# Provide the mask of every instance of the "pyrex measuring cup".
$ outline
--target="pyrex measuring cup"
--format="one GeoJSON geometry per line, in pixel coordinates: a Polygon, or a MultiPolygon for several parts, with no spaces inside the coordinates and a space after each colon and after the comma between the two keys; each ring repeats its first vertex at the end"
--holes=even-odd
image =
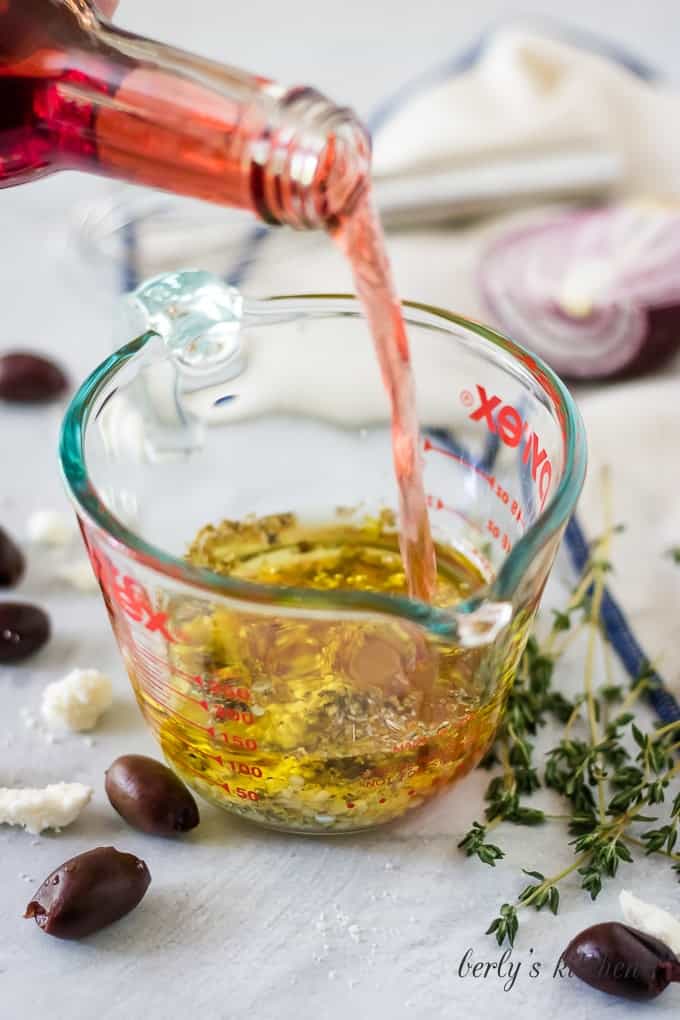
{"type": "Polygon", "coordinates": [[[220,806],[269,826],[310,834],[354,830],[391,820],[463,775],[479,760],[491,741],[564,527],[580,493],[585,469],[585,440],[579,415],[563,385],[544,365],[493,331],[434,308],[406,303],[422,431],[422,455],[433,533],[443,556],[475,566],[455,602],[430,606],[379,591],[317,589],[262,582],[186,562],[186,548],[202,527],[228,519],[248,558],[311,553],[299,533],[302,521],[324,521],[331,535],[352,520],[373,543],[369,558],[389,556],[390,513],[398,506],[391,459],[389,409],[364,320],[354,297],[286,297],[251,303],[206,273],[188,272],[158,277],[142,286],[125,305],[127,343],[95,371],[76,394],[64,423],[61,452],[65,477],[139,705],[170,763],[190,786],[220,806]]]}

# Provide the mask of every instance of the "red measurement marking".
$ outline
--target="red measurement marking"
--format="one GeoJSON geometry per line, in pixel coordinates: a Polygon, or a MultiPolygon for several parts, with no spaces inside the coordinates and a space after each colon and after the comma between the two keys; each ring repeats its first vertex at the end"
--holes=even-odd
{"type": "Polygon", "coordinates": [[[416,791],[412,789],[411,789],[406,792],[408,792],[408,796],[414,796],[416,795],[416,791]]]}
{"type": "Polygon", "coordinates": [[[133,654],[143,657],[155,666],[161,666],[164,673],[170,676],[177,676],[184,680],[191,682],[195,677],[178,668],[171,664],[167,658],[157,655],[151,649],[139,643],[133,646],[133,654]]]}
{"type": "Polygon", "coordinates": [[[211,779],[201,772],[187,765],[183,765],[182,768],[200,778],[205,782],[209,784],[225,790],[229,794],[235,794],[241,799],[255,801],[259,801],[259,794],[257,791],[249,790],[239,787],[233,790],[228,783],[221,783],[211,779]]]}
{"type": "Polygon", "coordinates": [[[185,723],[189,726],[207,733],[214,738],[215,735],[213,727],[207,727],[187,717],[181,713],[173,706],[169,706],[162,698],[152,681],[147,678],[145,681],[142,676],[140,685],[143,691],[152,697],[156,704],[170,713],[172,717],[185,723]]]}
{"type": "MultiPolygon", "coordinates": [[[[142,656],[164,667],[170,676],[178,676],[203,690],[207,683],[209,693],[236,701],[248,702],[252,700],[252,693],[247,687],[239,686],[219,680],[211,681],[209,677],[204,678],[201,674],[190,674],[171,663],[165,658],[156,654],[141,644],[133,645],[131,649],[133,657],[142,656]]],[[[250,724],[254,721],[251,712],[241,712],[242,720],[245,724],[250,724]]],[[[182,693],[182,697],[201,705],[208,709],[208,703],[204,698],[200,701],[182,693]]],[[[218,706],[216,711],[236,711],[218,706]]],[[[174,692],[174,688],[168,681],[164,681],[174,692]]]]}
{"type": "Polygon", "coordinates": [[[347,802],[346,805],[347,808],[350,809],[354,808],[355,806],[354,802],[347,802]]]}
{"type": "MultiPolygon", "coordinates": [[[[221,755],[212,755],[202,751],[200,751],[201,756],[213,761],[222,766],[224,765],[224,761],[221,755]]],[[[199,753],[193,746],[184,741],[179,741],[182,746],[192,754],[195,755],[199,753]]]]}
{"type": "Polygon", "coordinates": [[[141,583],[128,575],[124,575],[101,550],[93,546],[91,550],[91,557],[94,570],[100,584],[108,596],[131,621],[143,624],[149,632],[159,632],[169,643],[175,643],[177,639],[170,631],[168,625],[168,614],[155,609],[147,591],[141,583]]]}
{"type": "Polygon", "coordinates": [[[247,710],[245,711],[229,708],[220,708],[216,709],[216,714],[221,713],[218,718],[222,718],[248,726],[255,724],[255,717],[253,713],[247,710]]]}
{"type": "Polygon", "coordinates": [[[223,731],[221,735],[224,742],[232,747],[232,748],[243,749],[250,751],[255,751],[257,748],[257,741],[251,738],[243,738],[238,735],[231,733],[227,731],[223,731]]]}
{"type": "MultiPolygon", "coordinates": [[[[508,507],[513,517],[520,523],[525,523],[520,502],[516,499],[512,498],[510,494],[497,480],[495,476],[488,473],[478,466],[470,464],[465,458],[447,449],[437,446],[426,438],[424,442],[424,452],[431,450],[453,459],[469,468],[485,480],[498,500],[504,505],[508,507]]],[[[483,530],[457,509],[446,504],[439,498],[428,496],[428,505],[437,510],[453,513],[461,518],[469,525],[479,531],[483,530]]]]}
{"type": "MultiPolygon", "coordinates": [[[[530,467],[532,478],[538,491],[541,511],[544,507],[552,482],[552,463],[541,443],[539,436],[513,405],[505,403],[499,395],[488,396],[484,387],[476,384],[478,407],[468,416],[471,421],[484,421],[490,434],[497,435],[508,448],[518,448],[523,442],[524,446],[521,454],[522,462],[530,467]]],[[[462,401],[466,407],[473,406],[469,400],[470,391],[464,391],[466,398],[462,401]]]]}
{"type": "Polygon", "coordinates": [[[500,543],[504,551],[509,552],[513,546],[507,533],[502,532],[498,524],[494,520],[489,520],[487,526],[488,531],[494,539],[500,543]]]}
{"type": "Polygon", "coordinates": [[[160,664],[173,675],[177,675],[191,682],[197,683],[201,684],[202,680],[200,675],[190,674],[169,662],[167,658],[155,654],[152,650],[141,644],[133,645],[133,650],[143,654],[148,658],[155,662],[160,664]]]}
{"type": "Polygon", "coordinates": [[[241,799],[248,799],[252,801],[258,801],[259,799],[258,791],[248,790],[238,787],[233,791],[229,783],[224,783],[220,785],[225,791],[231,795],[235,794],[241,799]]]}
{"type": "MultiPolygon", "coordinates": [[[[155,670],[151,674],[149,664],[144,662],[145,654],[137,655],[133,654],[133,658],[135,662],[135,666],[144,671],[144,675],[154,681],[157,689],[170,692],[175,696],[181,698],[183,701],[198,705],[204,712],[209,712],[211,708],[210,704],[204,699],[198,699],[184,692],[178,691],[172,683],[155,670]]],[[[224,710],[218,705],[215,709],[215,714],[219,719],[224,717],[219,713],[224,710]]],[[[136,651],[141,652],[141,646],[136,651]]],[[[233,721],[239,721],[237,718],[233,721]]]]}
{"type": "Polygon", "coordinates": [[[209,680],[207,677],[206,681],[209,693],[227,700],[233,700],[247,703],[252,700],[252,693],[248,688],[240,686],[234,686],[233,683],[226,683],[221,680],[209,680]]]}
{"type": "Polygon", "coordinates": [[[250,775],[256,778],[262,778],[263,775],[262,770],[259,766],[249,765],[245,762],[229,761],[228,763],[231,768],[232,772],[242,775],[250,775]]]}
{"type": "Polygon", "coordinates": [[[219,788],[222,787],[223,784],[209,778],[206,774],[195,769],[188,765],[182,764],[182,769],[187,771],[200,778],[209,785],[213,785],[219,788]]]}
{"type": "Polygon", "coordinates": [[[424,452],[428,452],[432,451],[441,454],[462,464],[467,468],[471,468],[488,482],[491,476],[480,467],[470,463],[468,459],[461,456],[453,451],[435,444],[426,436],[423,443],[423,448],[424,452]]]}
{"type": "Polygon", "coordinates": [[[379,800],[379,804],[383,804],[386,802],[386,798],[380,798],[379,800]]]}
{"type": "Polygon", "coordinates": [[[478,524],[462,512],[456,508],[446,504],[440,498],[436,498],[428,493],[426,500],[428,506],[435,509],[453,514],[462,520],[473,530],[482,533],[482,530],[478,524]]]}

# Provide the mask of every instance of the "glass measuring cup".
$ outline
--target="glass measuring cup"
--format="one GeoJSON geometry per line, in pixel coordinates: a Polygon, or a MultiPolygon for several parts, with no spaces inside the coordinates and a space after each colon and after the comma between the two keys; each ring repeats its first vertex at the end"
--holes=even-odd
{"type": "Polygon", "coordinates": [[[132,339],[85,380],[66,414],[61,445],[62,469],[139,705],[171,766],[200,794],[225,808],[273,828],[308,833],[351,831],[394,819],[465,774],[482,757],[494,733],[564,527],[579,495],[585,472],[585,439],[579,415],[562,383],[542,363],[493,331],[438,309],[406,303],[423,443],[424,477],[440,561],[460,581],[432,606],[354,584],[352,590],[264,582],[251,563],[280,565],[281,555],[315,556],[319,548],[305,538],[308,522],[323,523],[324,553],[349,532],[367,548],[363,565],[390,561],[397,496],[391,467],[389,407],[359,305],[353,297],[293,296],[251,302],[206,273],[186,272],[155,277],[125,302],[123,332],[132,339]],[[211,561],[184,557],[197,532],[193,550],[238,541],[232,569],[217,573],[211,561]],[[223,519],[231,521],[225,530],[204,528],[223,519]]]}

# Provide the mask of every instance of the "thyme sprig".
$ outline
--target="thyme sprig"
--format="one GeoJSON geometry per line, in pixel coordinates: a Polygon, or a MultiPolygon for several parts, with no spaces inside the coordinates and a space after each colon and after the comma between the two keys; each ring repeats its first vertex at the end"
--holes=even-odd
{"type": "Polygon", "coordinates": [[[623,526],[612,524],[608,482],[605,477],[605,531],[590,545],[590,557],[564,609],[553,611],[550,629],[543,643],[532,635],[523,654],[504,719],[482,767],[502,766],[486,787],[485,823],[476,821],[458,845],[466,855],[494,867],[506,854],[486,837],[499,824],[532,825],[566,821],[574,859],[548,878],[538,870],[525,872],[533,881],[522,890],[514,903],[505,902],[487,930],[498,942],[513,945],[519,929],[519,910],[530,907],[558,912],[560,903],[559,882],[576,873],[582,889],[594,900],[607,880],[617,876],[619,866],[633,863],[633,852],[665,856],[680,877],[680,853],[676,852],[680,822],[680,793],[668,804],[670,783],[680,772],[676,754],[680,747],[680,720],[645,732],[634,710],[640,697],[657,683],[653,667],[646,663],[629,688],[613,682],[612,652],[600,618],[606,580],[612,568],[609,557],[612,538],[623,526]],[[581,635],[586,642],[582,692],[570,699],[552,687],[555,669],[569,646],[581,635]],[[566,815],[550,815],[524,801],[542,787],[554,791],[566,801],[566,815]],[[562,727],[559,742],[547,752],[540,764],[536,761],[534,737],[549,724],[562,727]],[[598,650],[604,667],[603,682],[598,685],[598,650]],[[639,825],[651,826],[639,832],[639,825]]]}

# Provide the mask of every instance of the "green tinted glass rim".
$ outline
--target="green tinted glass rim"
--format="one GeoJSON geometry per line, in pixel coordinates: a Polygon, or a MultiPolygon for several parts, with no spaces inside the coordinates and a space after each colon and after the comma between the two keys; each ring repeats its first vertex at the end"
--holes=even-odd
{"type": "MultiPolygon", "coordinates": [[[[76,392],[66,412],[60,438],[60,461],[65,484],[79,515],[107,535],[110,540],[133,559],[170,578],[226,598],[263,605],[387,614],[408,619],[442,636],[456,633],[454,614],[474,611],[483,601],[511,601],[531,561],[565,525],[573,512],[584,481],[586,468],[586,444],[583,424],[573,399],[559,377],[538,358],[489,327],[429,304],[405,301],[401,304],[407,312],[421,312],[469,331],[523,365],[561,414],[565,446],[564,465],[560,482],[545,508],[522,537],[517,540],[493,581],[465,601],[444,611],[407,597],[364,592],[344,591],[325,592],[317,590],[259,584],[235,579],[194,566],[141,538],[108,510],[89,479],[85,457],[85,433],[96,398],[126,363],[135,357],[156,334],[150,330],[116,351],[92,372],[76,392]]],[[[350,294],[297,294],[271,297],[268,302],[296,301],[310,303],[310,311],[318,311],[317,301],[352,303],[351,307],[332,309],[332,313],[362,315],[357,298],[350,294]]],[[[412,324],[427,328],[433,324],[414,319],[412,324]]]]}

